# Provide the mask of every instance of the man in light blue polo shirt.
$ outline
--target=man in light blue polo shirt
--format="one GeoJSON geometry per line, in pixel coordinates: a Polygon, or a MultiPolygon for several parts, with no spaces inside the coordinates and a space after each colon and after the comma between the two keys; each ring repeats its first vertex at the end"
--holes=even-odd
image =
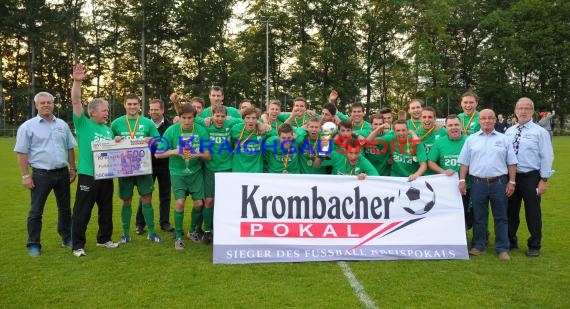
{"type": "Polygon", "coordinates": [[[459,189],[462,194],[466,194],[465,176],[469,173],[471,184],[470,192],[474,214],[474,223],[472,245],[469,255],[478,256],[484,252],[487,242],[488,205],[490,200],[494,218],[495,236],[495,249],[500,260],[505,261],[510,260],[508,231],[507,212],[508,199],[515,191],[515,180],[517,159],[512,145],[506,136],[494,130],[494,125],[496,120],[495,113],[488,108],[479,112],[479,122],[482,129],[468,137],[460,153],[458,160],[460,164],[460,178],[459,189]]]}
{"type": "Polygon", "coordinates": [[[547,180],[553,174],[552,167],[554,156],[550,136],[547,130],[532,121],[532,117],[534,113],[534,104],[530,98],[520,98],[516,104],[515,111],[519,122],[504,133],[512,144],[518,160],[516,175],[516,186],[514,194],[509,199],[508,212],[510,245],[512,249],[518,248],[517,232],[520,222],[519,216],[522,201],[524,201],[527,226],[530,233],[530,237],[527,242],[528,249],[526,255],[530,257],[536,257],[540,255],[542,232],[541,210],[540,205],[541,197],[547,190],[547,180]]]}
{"type": "Polygon", "coordinates": [[[76,176],[74,148],[76,144],[75,140],[67,123],[53,115],[54,103],[54,98],[49,92],[39,92],[34,98],[35,106],[38,112],[37,116],[24,122],[18,129],[16,143],[14,150],[17,154],[20,171],[22,175],[22,185],[31,191],[31,205],[27,220],[28,237],[27,244],[29,256],[39,256],[41,249],[41,241],[42,217],[44,208],[47,198],[52,190],[55,194],[58,210],[58,231],[62,240],[62,247],[71,247],[71,220],[70,197],[70,183],[74,181],[76,176]],[[32,170],[32,174],[29,173],[29,166],[32,170]]]}

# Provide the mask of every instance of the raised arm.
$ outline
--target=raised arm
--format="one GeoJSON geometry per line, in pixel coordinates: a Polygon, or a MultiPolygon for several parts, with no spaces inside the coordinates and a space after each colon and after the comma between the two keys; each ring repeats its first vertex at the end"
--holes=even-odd
{"type": "Polygon", "coordinates": [[[73,84],[71,92],[71,97],[73,109],[73,113],[77,116],[80,117],[83,112],[83,106],[81,102],[81,86],[82,82],[85,78],[85,66],[82,64],[76,64],[73,69],[73,84]]]}

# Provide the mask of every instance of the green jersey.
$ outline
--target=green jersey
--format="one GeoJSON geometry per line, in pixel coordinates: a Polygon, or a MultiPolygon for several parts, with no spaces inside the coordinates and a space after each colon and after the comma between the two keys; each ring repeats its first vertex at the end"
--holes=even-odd
{"type": "Polygon", "coordinates": [[[216,127],[212,120],[209,126],[206,126],[202,118],[196,118],[195,123],[204,126],[209,135],[210,141],[207,143],[203,143],[203,147],[211,152],[211,159],[205,163],[207,168],[212,171],[224,171],[232,169],[232,149],[231,128],[235,125],[243,122],[242,118],[231,118],[227,119],[220,128],[216,127]]]}
{"type": "Polygon", "coordinates": [[[78,174],[94,176],[94,166],[92,148],[91,143],[96,141],[111,140],[114,138],[112,131],[107,125],[95,122],[82,113],[79,117],[73,112],[73,122],[75,127],[79,150],[78,161],[78,174]]]}
{"type": "MultiPolygon", "coordinates": [[[[423,126],[419,129],[418,136],[424,146],[426,154],[427,155],[429,154],[430,150],[435,142],[443,136],[445,136],[446,135],[442,133],[447,131],[443,128],[438,130],[438,129],[434,127],[431,129],[426,131],[423,127],[423,126]]],[[[431,175],[435,174],[434,172],[429,169],[423,174],[426,175],[431,175]]]]}
{"type": "Polygon", "coordinates": [[[462,135],[460,139],[456,140],[452,140],[447,136],[442,137],[435,142],[430,151],[428,155],[428,160],[432,161],[438,164],[442,169],[447,170],[453,170],[459,175],[460,164],[458,162],[458,158],[467,137],[468,136],[462,135]]]}
{"type": "Polygon", "coordinates": [[[232,166],[232,172],[255,173],[261,173],[263,169],[262,143],[267,137],[271,136],[271,131],[268,132],[262,135],[257,133],[257,127],[252,131],[246,130],[246,124],[242,123],[233,126],[230,131],[231,137],[235,145],[233,149],[232,166]]]}
{"type": "MultiPolygon", "coordinates": [[[[306,112],[302,117],[297,118],[293,118],[290,124],[293,128],[294,129],[304,126],[308,121],[310,117],[306,112]]],[[[290,114],[288,113],[283,113],[278,115],[278,120],[284,122],[289,118],[290,114]]]]}
{"type": "MultiPolygon", "coordinates": [[[[180,151],[190,151],[190,153],[201,153],[205,150],[208,150],[203,147],[206,143],[209,143],[209,135],[205,128],[199,125],[194,124],[192,128],[187,130],[182,130],[180,121],[169,127],[165,132],[163,136],[163,143],[168,142],[169,149],[177,149],[180,151]]],[[[169,157],[169,168],[171,176],[184,176],[196,174],[202,169],[202,162],[198,157],[194,157],[187,161],[179,155],[169,157]]]]}
{"type": "Polygon", "coordinates": [[[282,173],[286,170],[289,174],[300,174],[299,159],[299,149],[303,144],[304,136],[297,136],[291,145],[283,145],[278,136],[271,136],[265,140],[264,154],[267,164],[267,169],[269,173],[282,173]],[[289,146],[289,148],[285,150],[284,146],[289,146]]]}
{"type": "Polygon", "coordinates": [[[387,136],[389,137],[383,137],[389,144],[393,162],[391,168],[391,176],[403,177],[407,177],[417,171],[419,167],[419,164],[427,161],[427,157],[425,152],[425,148],[422,142],[413,141],[411,137],[407,135],[406,140],[399,140],[395,137],[387,136]]]}
{"type": "MultiPolygon", "coordinates": [[[[234,107],[229,106],[225,106],[226,108],[228,117],[242,119],[240,111],[234,107]]],[[[212,117],[211,108],[212,107],[205,108],[199,116],[203,118],[205,118],[212,117]]]]}
{"type": "Polygon", "coordinates": [[[462,113],[459,114],[458,117],[459,118],[461,123],[462,133],[464,135],[470,135],[474,133],[479,131],[481,129],[479,121],[479,112],[475,110],[475,113],[469,116],[462,113]]]}
{"type": "Polygon", "coordinates": [[[157,129],[153,121],[143,116],[139,116],[134,119],[127,119],[126,114],[112,121],[111,128],[115,136],[121,136],[127,139],[139,139],[147,137],[155,137],[159,138],[160,134],[157,129]]]}
{"type": "Polygon", "coordinates": [[[364,155],[376,169],[380,176],[390,176],[390,165],[388,164],[388,160],[391,156],[389,144],[386,140],[381,137],[377,137],[364,151],[364,155]]]}
{"type": "Polygon", "coordinates": [[[422,123],[421,120],[407,119],[406,121],[408,129],[410,129],[414,131],[419,136],[418,132],[421,127],[422,127],[422,123]]]}
{"type": "Polygon", "coordinates": [[[353,126],[354,134],[358,136],[361,135],[359,136],[367,137],[370,133],[372,130],[370,123],[366,121],[362,120],[361,124],[359,125],[354,124],[353,126]]]}
{"type": "Polygon", "coordinates": [[[379,175],[377,171],[374,167],[365,157],[360,154],[357,161],[355,165],[351,165],[346,155],[340,154],[336,152],[332,152],[330,160],[323,160],[322,166],[332,166],[332,175],[358,175],[363,173],[369,176],[377,176],[379,175]]]}
{"type": "MultiPolygon", "coordinates": [[[[280,119],[277,119],[274,121],[272,123],[270,119],[268,124],[271,126],[271,133],[272,135],[276,135],[278,134],[278,130],[284,122],[279,120],[280,119]]],[[[266,123],[261,119],[259,119],[259,122],[266,123]]]]}
{"type": "Polygon", "coordinates": [[[300,170],[301,174],[326,174],[326,169],[322,166],[318,168],[314,166],[315,159],[316,159],[322,147],[319,145],[320,137],[314,140],[310,139],[306,131],[302,128],[297,128],[296,133],[297,137],[302,136],[302,144],[299,149],[299,160],[300,170]]]}

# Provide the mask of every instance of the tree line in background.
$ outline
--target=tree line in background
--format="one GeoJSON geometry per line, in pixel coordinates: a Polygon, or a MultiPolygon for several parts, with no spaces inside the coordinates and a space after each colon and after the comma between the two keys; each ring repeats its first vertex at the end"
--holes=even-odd
{"type": "Polygon", "coordinates": [[[369,112],[387,106],[396,110],[405,109],[409,98],[421,98],[436,109],[439,117],[459,111],[459,97],[464,91],[473,90],[480,96],[480,106],[490,107],[506,115],[512,114],[514,102],[521,96],[532,97],[539,110],[556,109],[562,117],[569,112],[570,44],[570,1],[520,0],[516,1],[460,0],[250,0],[115,0],[79,0],[41,1],[1,0],[0,5],[0,76],[1,112],[5,123],[17,124],[34,114],[32,99],[36,92],[46,90],[56,96],[56,114],[69,121],[71,115],[69,92],[72,64],[79,61],[88,65],[92,86],[83,93],[86,98],[105,97],[110,101],[112,118],[123,113],[122,98],[129,92],[144,93],[146,98],[162,98],[165,102],[174,89],[186,97],[199,96],[206,98],[211,84],[224,87],[226,104],[233,105],[248,97],[259,106],[265,105],[266,30],[269,29],[269,74],[270,98],[278,98],[289,107],[293,96],[305,96],[313,107],[323,103],[332,88],[340,93],[340,109],[355,101],[362,102],[369,112]],[[233,14],[236,5],[246,6],[245,13],[233,14]],[[237,31],[232,24],[241,25],[237,31]]]}

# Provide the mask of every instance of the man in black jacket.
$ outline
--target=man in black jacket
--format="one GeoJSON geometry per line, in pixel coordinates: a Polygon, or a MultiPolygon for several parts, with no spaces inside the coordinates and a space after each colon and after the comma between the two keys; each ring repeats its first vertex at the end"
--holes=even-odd
{"type": "MultiPolygon", "coordinates": [[[[169,222],[171,197],[171,186],[169,168],[169,159],[156,159],[154,155],[152,156],[153,178],[154,181],[158,178],[159,200],[160,201],[159,212],[160,219],[159,220],[160,226],[162,230],[170,232],[174,231],[174,229],[169,222]]],[[[149,116],[155,124],[161,136],[172,123],[164,115],[164,104],[162,100],[158,99],[154,99],[150,101],[149,108],[149,116]]],[[[144,234],[145,222],[141,210],[141,206],[139,202],[139,207],[136,216],[136,234],[140,235],[144,234]]],[[[151,142],[149,143],[155,148],[159,138],[155,137],[154,139],[155,143],[151,142]]],[[[153,149],[152,151],[153,155],[156,149],[153,149]]]]}

